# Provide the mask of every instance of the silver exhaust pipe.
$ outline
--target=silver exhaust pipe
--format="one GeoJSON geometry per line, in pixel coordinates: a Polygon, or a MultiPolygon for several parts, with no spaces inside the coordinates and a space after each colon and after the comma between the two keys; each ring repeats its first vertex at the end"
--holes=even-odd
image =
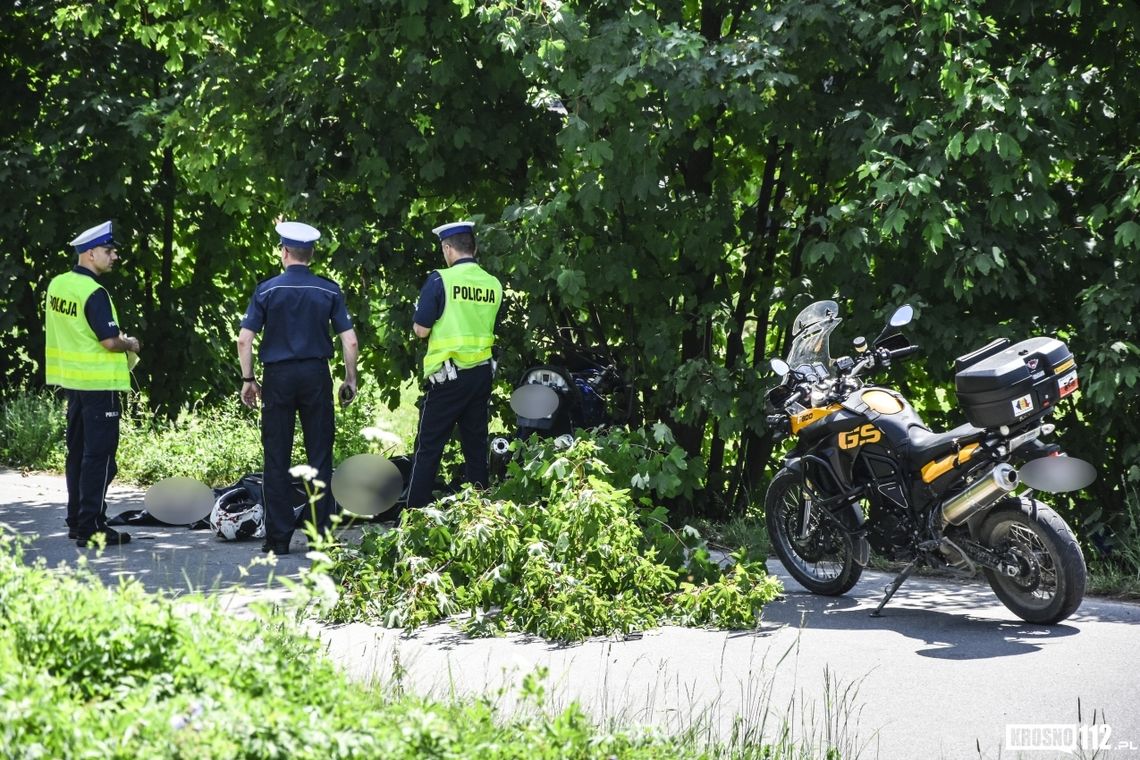
{"type": "Polygon", "coordinates": [[[1002,463],[997,465],[987,474],[947,501],[942,506],[943,525],[960,525],[979,512],[986,509],[1016,488],[1019,482],[1017,470],[1009,463],[1002,463]]]}

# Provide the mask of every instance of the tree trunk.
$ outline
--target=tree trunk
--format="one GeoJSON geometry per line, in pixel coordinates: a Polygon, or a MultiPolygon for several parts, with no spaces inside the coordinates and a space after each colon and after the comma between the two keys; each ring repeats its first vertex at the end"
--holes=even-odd
{"type": "MultiPolygon", "coordinates": [[[[727,339],[725,366],[730,372],[735,372],[739,361],[744,352],[743,337],[744,326],[755,300],[756,283],[770,271],[775,249],[771,224],[776,184],[776,168],[782,152],[775,137],[769,140],[764,172],[755,207],[753,231],[744,262],[744,271],[727,339]]],[[[733,500],[725,499],[723,466],[726,442],[719,434],[719,422],[714,425],[708,461],[707,491],[722,496],[724,503],[733,504],[733,500]]],[[[763,341],[764,330],[758,329],[757,340],[763,341]]],[[[735,491],[735,481],[728,494],[735,491]]]]}
{"type": "Polygon", "coordinates": [[[162,312],[167,312],[174,306],[171,302],[172,294],[173,245],[175,216],[176,178],[172,147],[168,147],[163,150],[163,160],[160,174],[159,193],[161,199],[163,232],[161,259],[161,274],[158,287],[159,307],[162,312]]]}

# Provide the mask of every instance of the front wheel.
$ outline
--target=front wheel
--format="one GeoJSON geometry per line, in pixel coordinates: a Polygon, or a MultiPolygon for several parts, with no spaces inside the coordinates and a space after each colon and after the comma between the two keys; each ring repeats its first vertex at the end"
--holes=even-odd
{"type": "Polygon", "coordinates": [[[1087,568],[1079,545],[1070,528],[1056,512],[1039,501],[1028,499],[1017,499],[1004,501],[986,515],[978,530],[979,541],[1003,558],[1008,572],[985,568],[984,573],[994,592],[1005,606],[1025,621],[1040,624],[1054,624],[1070,616],[1080,606],[1086,586],[1087,568]]]}
{"type": "Polygon", "coordinates": [[[786,469],[776,475],[768,489],[765,500],[766,523],[772,547],[782,563],[795,580],[813,593],[832,596],[841,595],[853,587],[861,576],[862,566],[856,561],[857,553],[854,541],[865,541],[864,538],[853,539],[818,509],[811,506],[802,475],[786,469]]]}

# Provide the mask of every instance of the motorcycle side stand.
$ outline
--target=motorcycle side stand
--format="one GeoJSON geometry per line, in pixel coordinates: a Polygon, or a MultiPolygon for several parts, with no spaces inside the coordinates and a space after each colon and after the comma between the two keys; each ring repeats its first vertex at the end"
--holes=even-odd
{"type": "Polygon", "coordinates": [[[873,617],[881,617],[881,611],[901,586],[910,576],[914,572],[918,565],[919,560],[917,557],[904,567],[885,592],[885,596],[870,616],[873,617]]]}

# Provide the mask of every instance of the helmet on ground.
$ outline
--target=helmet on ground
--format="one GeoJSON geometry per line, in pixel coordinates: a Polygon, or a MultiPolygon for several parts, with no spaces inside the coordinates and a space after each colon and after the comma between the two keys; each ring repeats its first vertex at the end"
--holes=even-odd
{"type": "Polygon", "coordinates": [[[228,540],[238,540],[248,538],[264,538],[266,534],[265,529],[265,514],[263,505],[256,501],[245,487],[237,487],[223,493],[216,501],[210,514],[210,528],[218,537],[228,540]]]}

